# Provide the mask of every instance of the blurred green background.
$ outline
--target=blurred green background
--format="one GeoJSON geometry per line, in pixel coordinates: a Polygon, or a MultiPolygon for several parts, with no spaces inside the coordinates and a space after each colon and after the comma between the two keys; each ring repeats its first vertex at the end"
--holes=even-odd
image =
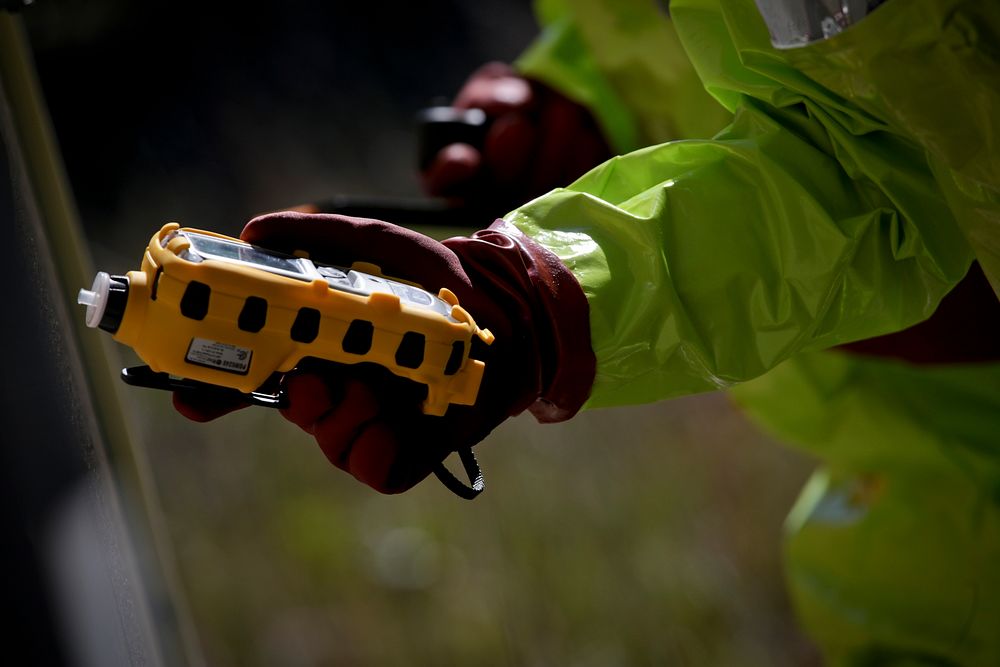
{"type": "Polygon", "coordinates": [[[605,667],[620,665],[810,665],[810,650],[795,628],[783,588],[779,547],[782,520],[810,466],[806,461],[756,434],[722,395],[687,398],[657,405],[586,413],[563,425],[541,426],[524,417],[508,422],[476,449],[488,481],[487,491],[472,503],[455,498],[432,478],[403,496],[381,497],[333,469],[307,435],[263,409],[250,409],[201,426],[174,415],[165,394],[135,392],[136,409],[145,415],[143,433],[191,612],[210,665],[562,665],[605,667]]]}
{"type": "MultiPolygon", "coordinates": [[[[540,426],[527,417],[510,420],[477,448],[489,490],[472,504],[455,498],[432,478],[402,497],[379,496],[331,467],[308,436],[266,409],[249,409],[208,424],[193,424],[175,414],[165,393],[136,389],[125,395],[158,514],[168,536],[165,557],[177,573],[178,599],[207,665],[488,665],[610,667],[618,665],[817,665],[816,652],[796,628],[781,576],[781,523],[814,463],[756,432],[721,393],[653,405],[585,413],[565,424],[540,426]]],[[[419,196],[412,117],[419,109],[454,93],[469,72],[483,61],[514,58],[536,33],[528,2],[504,0],[379,5],[375,3],[263,3],[238,13],[172,3],[79,0],[41,3],[24,11],[40,74],[96,266],[114,273],[136,268],[149,236],[168,219],[235,235],[252,215],[337,194],[419,196]]],[[[121,349],[123,364],[136,363],[129,350],[121,349]]]]}

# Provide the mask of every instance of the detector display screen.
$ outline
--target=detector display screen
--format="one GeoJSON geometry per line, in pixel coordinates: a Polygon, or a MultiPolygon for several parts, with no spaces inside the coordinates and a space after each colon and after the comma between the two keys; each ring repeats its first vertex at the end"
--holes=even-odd
{"type": "Polygon", "coordinates": [[[232,260],[255,265],[266,270],[286,272],[305,276],[307,272],[299,259],[260,249],[248,244],[231,242],[223,239],[192,233],[186,233],[195,252],[201,256],[220,259],[232,260]]]}

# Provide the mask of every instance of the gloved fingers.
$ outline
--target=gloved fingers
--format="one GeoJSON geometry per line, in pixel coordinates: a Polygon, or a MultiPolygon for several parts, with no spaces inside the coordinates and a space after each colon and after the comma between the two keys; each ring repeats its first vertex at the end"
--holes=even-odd
{"type": "Polygon", "coordinates": [[[531,84],[506,63],[494,62],[485,65],[472,74],[456,96],[453,106],[460,109],[480,108],[490,117],[500,116],[506,113],[525,111],[535,104],[535,94],[531,84]]]}
{"type": "MultiPolygon", "coordinates": [[[[284,416],[314,437],[321,450],[331,463],[379,492],[396,493],[406,490],[427,476],[436,462],[444,458],[444,452],[439,450],[444,437],[428,446],[422,441],[420,424],[429,419],[420,413],[420,405],[415,383],[404,385],[399,377],[391,379],[371,369],[355,368],[344,371],[350,375],[357,371],[360,377],[328,377],[309,372],[289,374],[285,385],[290,407],[281,412],[284,416]]],[[[437,425],[443,428],[445,423],[437,421],[437,425]]]]}
{"type": "Polygon", "coordinates": [[[294,370],[283,377],[282,385],[289,405],[279,411],[284,417],[308,433],[313,434],[316,423],[339,403],[345,392],[346,379],[329,374],[320,375],[316,373],[294,370]]]}
{"type": "Polygon", "coordinates": [[[370,386],[361,382],[348,382],[343,402],[321,415],[313,425],[312,433],[327,459],[337,467],[351,474],[354,478],[381,493],[399,493],[408,489],[426,477],[437,462],[444,459],[445,453],[440,447],[441,443],[425,441],[417,424],[428,419],[419,413],[419,404],[405,401],[401,404],[380,401],[370,386]]]}
{"type": "Polygon", "coordinates": [[[331,391],[329,380],[314,373],[289,374],[285,384],[290,406],[281,412],[289,420],[314,437],[324,455],[334,466],[351,474],[361,481],[376,488],[384,484],[397,448],[395,440],[382,437],[383,429],[370,430],[379,414],[379,403],[375,392],[364,382],[347,378],[336,391],[331,391]],[[379,457],[388,457],[382,462],[379,457]]]}
{"type": "Polygon", "coordinates": [[[587,171],[610,157],[610,151],[599,128],[587,109],[541,83],[528,80],[506,63],[492,62],[485,65],[472,74],[456,96],[452,106],[460,109],[479,108],[487,114],[489,125],[482,146],[461,149],[450,146],[442,149],[422,175],[425,189],[429,194],[471,200],[479,199],[503,207],[514,206],[557,187],[567,185],[587,171]]]}
{"type": "Polygon", "coordinates": [[[401,430],[396,426],[383,421],[370,424],[360,432],[352,447],[349,459],[349,471],[355,478],[382,493],[400,493],[410,488],[427,476],[434,463],[425,457],[416,457],[408,454],[425,444],[411,434],[408,438],[401,437],[401,430]]]}
{"type": "Polygon", "coordinates": [[[185,417],[196,422],[208,422],[230,413],[250,406],[249,402],[237,393],[233,392],[220,392],[193,389],[174,391],[172,399],[174,408],[185,417]]]}
{"type": "Polygon", "coordinates": [[[567,155],[558,152],[572,148],[573,127],[555,126],[543,129],[531,114],[511,111],[495,118],[487,131],[482,146],[477,148],[463,144],[452,144],[439,151],[423,176],[426,190],[430,195],[469,198],[481,196],[498,197],[514,205],[565,183],[561,180],[567,155]],[[544,162],[538,161],[541,153],[545,154],[544,162]],[[550,131],[554,136],[545,136],[550,131]]]}
{"type": "Polygon", "coordinates": [[[425,190],[432,195],[494,201],[503,206],[514,206],[558,187],[567,185],[587,171],[610,157],[611,152],[598,125],[586,108],[542,84],[526,80],[508,66],[501,63],[491,63],[475,72],[453,102],[456,108],[479,108],[486,112],[490,123],[481,146],[464,149],[448,147],[440,152],[424,175],[425,190]],[[482,159],[476,161],[477,148],[482,159]]]}
{"type": "Polygon", "coordinates": [[[597,165],[599,161],[581,163],[578,159],[590,157],[587,150],[581,153],[575,149],[582,144],[592,148],[596,141],[604,142],[584,108],[560,95],[550,95],[539,112],[537,150],[531,162],[531,169],[527,181],[527,189],[536,195],[542,194],[556,187],[567,185],[591,168],[597,165]]]}
{"type": "Polygon", "coordinates": [[[486,135],[483,149],[484,159],[494,180],[505,187],[515,184],[529,171],[536,151],[536,146],[541,137],[536,125],[526,113],[511,113],[500,117],[493,123],[486,135]]]}
{"type": "Polygon", "coordinates": [[[539,134],[530,116],[524,113],[511,112],[496,118],[487,131],[482,146],[476,147],[462,143],[449,144],[439,151],[430,164],[421,174],[425,191],[430,195],[468,199],[483,196],[497,196],[496,186],[514,190],[509,198],[514,200],[522,195],[520,183],[528,171],[535,152],[539,134]]]}
{"type": "MultiPolygon", "coordinates": [[[[421,175],[425,191],[430,195],[466,199],[489,199],[498,195],[493,191],[494,185],[512,182],[519,175],[531,153],[531,146],[522,140],[512,143],[496,140],[502,138],[519,139],[518,129],[513,135],[508,131],[511,125],[518,126],[521,135],[529,123],[527,115],[535,103],[535,93],[532,85],[505,63],[493,62],[485,65],[472,74],[454,99],[453,107],[459,109],[481,109],[489,119],[488,134],[494,138],[483,145],[451,144],[441,149],[421,175]]],[[[505,192],[501,199],[507,199],[505,192]]]]}
{"type": "Polygon", "coordinates": [[[444,459],[447,453],[438,442],[421,436],[418,429],[413,429],[406,422],[398,423],[393,419],[381,417],[372,421],[362,424],[351,439],[349,445],[340,455],[344,462],[338,466],[350,473],[354,478],[381,493],[394,494],[408,490],[428,476],[436,464],[444,459]]]}
{"type": "Polygon", "coordinates": [[[454,143],[446,146],[439,151],[426,169],[421,174],[424,190],[432,196],[444,197],[453,196],[463,196],[475,181],[481,172],[482,164],[482,155],[479,149],[464,143],[454,143]]]}
{"type": "Polygon", "coordinates": [[[457,256],[438,242],[422,234],[384,221],[333,214],[311,214],[292,211],[281,211],[260,216],[250,221],[241,234],[242,239],[253,244],[290,253],[299,250],[307,251],[315,260],[348,267],[357,261],[365,261],[377,265],[388,276],[416,281],[432,291],[444,285],[457,292],[469,284],[457,256]],[[456,284],[464,279],[464,285],[456,284]]]}
{"type": "Polygon", "coordinates": [[[351,472],[351,456],[355,442],[364,431],[380,414],[379,399],[374,391],[366,383],[350,379],[346,384],[342,399],[336,403],[328,404],[327,409],[321,412],[313,422],[299,425],[313,435],[321,449],[331,463],[346,471],[351,472]]]}

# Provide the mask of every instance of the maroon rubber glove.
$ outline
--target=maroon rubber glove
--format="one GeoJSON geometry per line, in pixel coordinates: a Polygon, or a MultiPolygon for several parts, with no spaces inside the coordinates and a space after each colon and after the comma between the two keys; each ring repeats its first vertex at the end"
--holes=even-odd
{"type": "MultiPolygon", "coordinates": [[[[240,237],[251,243],[278,251],[308,250],[315,261],[344,266],[360,260],[380,266],[385,275],[419,283],[432,292],[447,286],[480,326],[496,335],[492,346],[474,345],[472,356],[484,360],[486,367],[476,404],[468,406],[451,405],[443,418],[421,414],[422,385],[396,377],[384,369],[367,364],[306,363],[283,377],[290,405],[281,414],[315,437],[329,461],[380,492],[396,493],[414,486],[450,453],[476,444],[508,417],[528,409],[543,423],[570,418],[588,397],[596,363],[590,347],[587,303],[579,284],[556,257],[501,220],[475,235],[438,242],[418,233],[381,221],[335,215],[283,212],[257,217],[247,225],[240,237]]],[[[174,394],[174,404],[183,415],[202,422],[243,406],[192,392],[174,394]]]]}
{"type": "Polygon", "coordinates": [[[466,200],[501,199],[509,209],[558,187],[566,186],[590,169],[611,157],[611,152],[598,126],[588,110],[545,85],[522,77],[506,64],[495,62],[485,65],[475,72],[464,85],[453,102],[456,109],[482,109],[487,115],[488,129],[481,147],[457,142],[441,149],[422,173],[424,187],[428,194],[466,200]]]}

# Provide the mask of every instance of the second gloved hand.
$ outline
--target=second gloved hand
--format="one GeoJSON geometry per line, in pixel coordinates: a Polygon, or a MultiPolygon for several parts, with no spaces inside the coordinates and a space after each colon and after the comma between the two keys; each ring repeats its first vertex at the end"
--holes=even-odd
{"type": "MultiPolygon", "coordinates": [[[[439,241],[387,222],[334,215],[284,212],[259,217],[248,223],[241,236],[248,242],[285,253],[303,249],[319,262],[345,266],[361,260],[379,266],[385,275],[418,283],[433,292],[447,286],[481,326],[495,334],[493,345],[474,349],[474,355],[487,363],[478,397],[473,406],[451,405],[443,418],[421,414],[422,387],[369,364],[303,363],[282,379],[290,402],[284,416],[314,437],[329,461],[381,493],[403,492],[425,478],[449,453],[477,444],[506,418],[528,409],[541,421],[560,421],[575,413],[588,396],[594,373],[586,300],[577,282],[559,260],[502,221],[471,236],[439,241]]],[[[174,406],[189,418],[204,421],[241,406],[213,404],[197,394],[176,393],[174,406]]]]}
{"type": "Polygon", "coordinates": [[[493,62],[484,65],[471,75],[451,104],[456,110],[481,109],[487,117],[487,129],[481,145],[454,143],[442,147],[421,172],[424,188],[431,195],[457,198],[467,203],[494,204],[503,212],[557,187],[566,186],[587,171],[611,157],[611,152],[595,120],[587,109],[539,82],[524,78],[509,65],[493,62]]]}

